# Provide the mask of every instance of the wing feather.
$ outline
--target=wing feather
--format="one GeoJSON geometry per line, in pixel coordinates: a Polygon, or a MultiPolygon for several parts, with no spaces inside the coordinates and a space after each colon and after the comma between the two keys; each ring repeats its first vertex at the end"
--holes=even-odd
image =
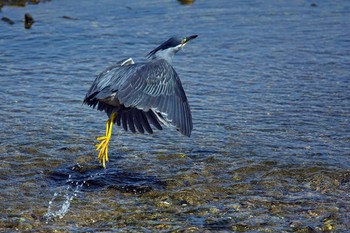
{"type": "Polygon", "coordinates": [[[128,129],[127,124],[127,111],[126,113],[125,111],[121,113],[122,125],[125,131],[129,130],[128,129]]]}
{"type": "Polygon", "coordinates": [[[121,114],[117,114],[115,121],[119,127],[121,124],[121,114]]]}
{"type": "Polygon", "coordinates": [[[148,133],[152,134],[153,132],[152,128],[151,128],[147,119],[143,111],[140,111],[141,119],[141,123],[143,127],[148,133]]]}
{"type": "Polygon", "coordinates": [[[128,111],[129,114],[128,115],[127,122],[128,120],[128,126],[131,132],[135,133],[136,132],[134,124],[133,113],[128,111]]]}
{"type": "MultiPolygon", "coordinates": [[[[121,85],[117,93],[119,101],[127,107],[135,107],[146,112],[152,109],[161,113],[164,119],[177,128],[184,135],[190,136],[192,128],[192,119],[188,101],[180,80],[176,72],[169,63],[164,60],[154,60],[144,65],[138,69],[126,80],[121,85]]],[[[139,114],[137,120],[143,121],[139,114]]],[[[143,123],[141,125],[145,126],[143,123]]]]}
{"type": "Polygon", "coordinates": [[[176,121],[178,125],[184,125],[184,117],[182,117],[178,114],[181,112],[183,112],[184,115],[184,113],[182,105],[181,106],[179,101],[175,103],[176,107],[175,106],[177,113],[175,116],[176,121]]]}
{"type": "Polygon", "coordinates": [[[146,112],[145,113],[145,114],[149,122],[159,130],[162,130],[162,127],[158,121],[156,116],[154,112],[151,110],[146,112]]]}
{"type": "Polygon", "coordinates": [[[142,125],[142,117],[140,113],[140,111],[134,111],[135,123],[135,125],[138,131],[143,134],[144,133],[144,129],[142,125]]]}

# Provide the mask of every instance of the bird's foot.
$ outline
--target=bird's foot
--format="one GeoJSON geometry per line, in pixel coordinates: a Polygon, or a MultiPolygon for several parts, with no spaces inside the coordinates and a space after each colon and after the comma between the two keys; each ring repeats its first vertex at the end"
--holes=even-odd
{"type": "Polygon", "coordinates": [[[113,113],[106,123],[106,135],[97,138],[98,141],[102,141],[98,144],[96,144],[96,148],[97,152],[99,149],[98,159],[104,168],[106,168],[106,165],[105,165],[108,160],[108,145],[111,138],[112,133],[112,129],[114,122],[115,117],[116,117],[115,113],[113,113]]]}
{"type": "Polygon", "coordinates": [[[108,136],[102,136],[97,138],[98,141],[102,141],[98,144],[96,144],[96,150],[99,150],[98,159],[98,160],[102,165],[105,169],[106,167],[106,161],[108,161],[108,146],[110,138],[110,136],[108,139],[108,136]]]}

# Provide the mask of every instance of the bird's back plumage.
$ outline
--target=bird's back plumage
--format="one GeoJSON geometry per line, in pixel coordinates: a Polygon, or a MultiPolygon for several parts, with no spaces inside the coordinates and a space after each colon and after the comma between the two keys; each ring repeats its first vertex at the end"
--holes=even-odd
{"type": "Polygon", "coordinates": [[[184,135],[190,136],[192,129],[192,118],[190,108],[180,80],[176,72],[170,64],[165,59],[156,59],[145,63],[121,62],[108,68],[99,75],[98,75],[84,99],[84,103],[97,108],[98,110],[105,111],[109,115],[114,112],[118,112],[116,120],[118,125],[123,125],[123,129],[134,132],[138,131],[142,133],[145,131],[152,133],[153,131],[151,125],[158,129],[162,129],[161,124],[169,124],[174,126],[184,135]]]}

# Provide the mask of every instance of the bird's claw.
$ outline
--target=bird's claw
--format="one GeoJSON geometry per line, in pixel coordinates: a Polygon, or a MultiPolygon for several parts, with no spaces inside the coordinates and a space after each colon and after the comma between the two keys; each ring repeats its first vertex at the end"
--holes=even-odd
{"type": "Polygon", "coordinates": [[[106,167],[106,165],[105,165],[108,160],[108,146],[112,133],[112,129],[113,125],[116,115],[116,113],[113,113],[106,123],[106,135],[104,136],[99,137],[95,138],[99,141],[101,141],[100,143],[95,145],[97,152],[99,149],[98,160],[102,165],[105,169],[106,167]]]}
{"type": "Polygon", "coordinates": [[[109,141],[106,137],[100,144],[96,144],[96,150],[100,150],[98,156],[98,160],[102,165],[105,169],[106,168],[105,164],[108,160],[108,145],[109,141]]]}
{"type": "Polygon", "coordinates": [[[102,137],[97,137],[96,140],[100,141],[104,141],[106,138],[106,136],[100,136],[102,137]]]}

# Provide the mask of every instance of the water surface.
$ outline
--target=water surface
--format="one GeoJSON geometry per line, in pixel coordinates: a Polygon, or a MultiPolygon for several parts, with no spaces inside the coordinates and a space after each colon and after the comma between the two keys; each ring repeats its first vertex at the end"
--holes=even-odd
{"type": "Polygon", "coordinates": [[[350,209],[350,39],[350,3],[343,1],[318,3],[314,7],[307,1],[203,1],[197,1],[190,5],[183,5],[176,1],[152,1],[138,2],[105,0],[101,1],[52,1],[22,8],[2,7],[0,17],[12,18],[14,25],[0,21],[0,139],[0,154],[2,161],[0,168],[0,227],[1,231],[30,230],[34,231],[91,232],[107,231],[116,232],[177,232],[229,231],[244,232],[303,232],[324,231],[343,232],[349,229],[350,209]],[[175,57],[173,65],[179,74],[191,105],[194,127],[191,138],[183,137],[170,128],[151,135],[134,135],[115,127],[110,147],[110,161],[105,170],[98,164],[94,147],[95,137],[104,134],[106,115],[81,104],[83,99],[95,76],[108,66],[124,58],[132,57],[137,61],[144,61],[148,52],[173,35],[186,36],[194,34],[200,35],[175,57]],[[24,30],[22,19],[27,11],[36,21],[30,30],[24,30]]]}

